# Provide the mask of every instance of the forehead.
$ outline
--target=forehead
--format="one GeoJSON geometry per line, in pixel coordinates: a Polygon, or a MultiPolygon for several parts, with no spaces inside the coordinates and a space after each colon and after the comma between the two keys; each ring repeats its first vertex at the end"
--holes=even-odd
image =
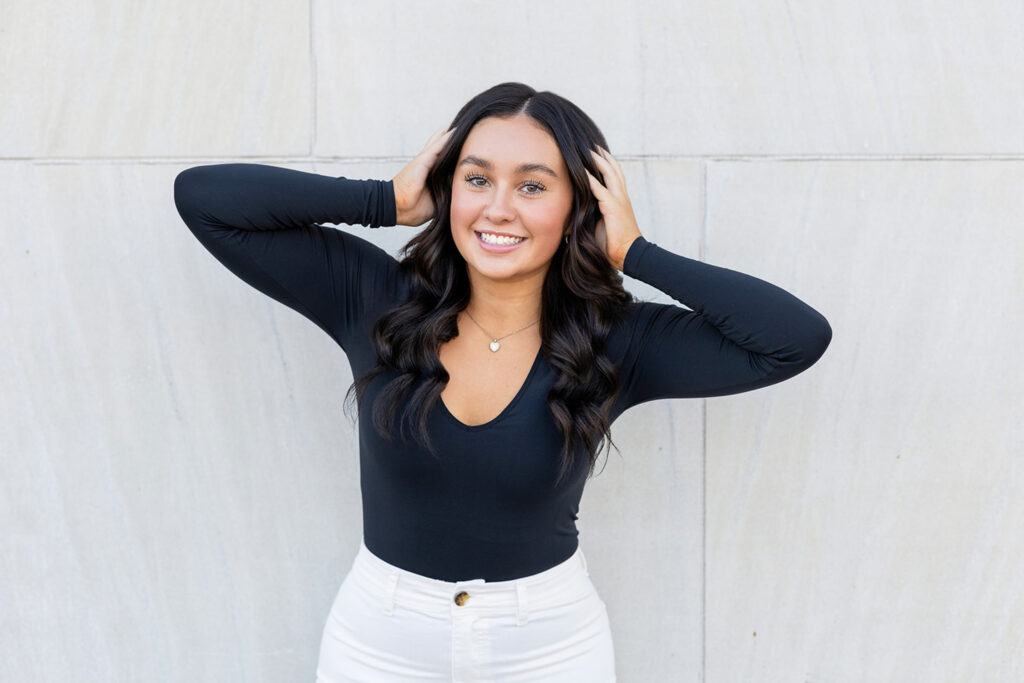
{"type": "Polygon", "coordinates": [[[488,161],[498,167],[513,167],[521,163],[544,163],[561,172],[565,167],[561,152],[551,134],[538,123],[528,116],[521,114],[509,119],[490,117],[478,121],[468,135],[460,152],[459,159],[472,155],[488,161]]]}

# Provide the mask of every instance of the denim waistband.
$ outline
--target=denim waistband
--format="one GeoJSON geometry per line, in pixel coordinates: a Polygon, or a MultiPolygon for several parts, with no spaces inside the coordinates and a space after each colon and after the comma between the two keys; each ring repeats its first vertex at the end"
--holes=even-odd
{"type": "Polygon", "coordinates": [[[351,569],[351,576],[362,588],[381,598],[381,605],[386,614],[392,614],[396,605],[417,611],[438,615],[456,614],[468,612],[483,615],[515,613],[519,625],[526,624],[530,610],[567,604],[586,597],[594,590],[582,549],[578,545],[574,554],[561,563],[539,573],[511,580],[487,582],[482,578],[452,582],[426,577],[397,567],[376,556],[367,548],[363,539],[351,569]]]}

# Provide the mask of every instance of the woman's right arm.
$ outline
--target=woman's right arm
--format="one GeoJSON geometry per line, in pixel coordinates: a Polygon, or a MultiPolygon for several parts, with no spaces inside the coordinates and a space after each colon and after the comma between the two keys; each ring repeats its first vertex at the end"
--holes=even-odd
{"type": "Polygon", "coordinates": [[[353,234],[316,224],[322,223],[360,224],[371,228],[396,225],[396,208],[393,181],[346,179],[261,164],[228,163],[188,168],[174,179],[174,198],[177,210],[192,233],[215,258],[245,282],[310,319],[341,344],[367,305],[393,285],[398,262],[381,248],[353,234]]]}

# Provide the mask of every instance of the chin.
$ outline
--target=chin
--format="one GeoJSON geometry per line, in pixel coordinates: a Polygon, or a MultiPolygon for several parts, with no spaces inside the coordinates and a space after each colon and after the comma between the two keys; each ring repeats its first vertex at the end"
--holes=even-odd
{"type": "Polygon", "coordinates": [[[477,259],[469,263],[477,273],[490,279],[498,280],[507,279],[516,275],[518,269],[511,265],[505,266],[479,261],[481,260],[477,259]]]}

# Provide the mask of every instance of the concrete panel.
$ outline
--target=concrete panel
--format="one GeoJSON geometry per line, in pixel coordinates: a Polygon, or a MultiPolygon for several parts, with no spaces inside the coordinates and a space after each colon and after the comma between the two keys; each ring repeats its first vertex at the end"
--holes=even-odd
{"type": "Polygon", "coordinates": [[[1024,4],[1000,0],[971,5],[951,0],[910,0],[898,3],[751,3],[738,0],[710,3],[632,3],[571,1],[542,4],[399,0],[338,3],[314,0],[314,41],[317,65],[317,153],[323,155],[414,155],[432,131],[449,123],[461,106],[476,93],[505,80],[516,80],[566,96],[587,111],[604,131],[614,153],[647,154],[1021,153],[1024,149],[1024,132],[1017,113],[1024,109],[1024,90],[1008,84],[1024,82],[1024,41],[1019,41],[1019,27],[1024,25],[1024,4]]]}
{"type": "Polygon", "coordinates": [[[81,3],[4,2],[0,52],[0,64],[4,65],[0,86],[0,156],[115,157],[281,154],[309,154],[312,120],[312,77],[308,1],[282,0],[245,5],[189,0],[177,2],[133,2],[121,0],[94,1],[81,3]]]}
{"type": "Polygon", "coordinates": [[[708,400],[707,473],[707,681],[1012,681],[1024,678],[1024,585],[1018,560],[1024,553],[1024,504],[1018,494],[1024,482],[1018,463],[1024,448],[1024,359],[1019,340],[1024,331],[1024,241],[1018,221],[1024,209],[1024,162],[837,162],[717,163],[709,164],[707,261],[753,274],[788,289],[822,311],[834,328],[833,344],[818,365],[788,382],[747,394],[708,400]]]}
{"type": "Polygon", "coordinates": [[[587,555],[591,578],[607,605],[614,639],[618,680],[627,683],[699,680],[703,646],[703,417],[701,401],[660,401],[644,404],[626,412],[612,426],[612,436],[619,450],[603,456],[595,477],[588,484],[579,512],[580,543],[587,555]]]}
{"type": "Polygon", "coordinates": [[[341,407],[351,376],[345,355],[327,335],[299,314],[257,292],[221,266],[192,236],[173,208],[173,178],[186,165],[44,164],[0,163],[0,207],[6,249],[0,251],[0,320],[0,373],[8,390],[0,392],[0,519],[5,520],[0,552],[0,679],[34,681],[285,681],[313,679],[322,628],[332,601],[359,545],[361,518],[355,429],[341,407]]]}
{"type": "Polygon", "coordinates": [[[639,101],[619,111],[612,105],[621,89],[641,68],[640,54],[628,49],[615,54],[599,41],[614,29],[626,33],[621,39],[631,46],[639,43],[635,10],[626,4],[599,2],[600,23],[594,20],[594,7],[580,2],[525,4],[452,1],[422,3],[413,1],[332,3],[314,1],[314,41],[317,65],[317,155],[415,155],[432,132],[449,122],[469,97],[501,81],[520,81],[567,96],[592,115],[605,114],[595,120],[599,126],[610,124],[610,116],[617,112],[623,124],[637,119],[639,101]],[[579,34],[591,32],[592,40],[564,40],[565,26],[580,25],[579,34]],[[603,81],[613,85],[606,90],[593,87],[603,81]],[[395,36],[416,36],[411,40],[397,40],[395,36]]]}

